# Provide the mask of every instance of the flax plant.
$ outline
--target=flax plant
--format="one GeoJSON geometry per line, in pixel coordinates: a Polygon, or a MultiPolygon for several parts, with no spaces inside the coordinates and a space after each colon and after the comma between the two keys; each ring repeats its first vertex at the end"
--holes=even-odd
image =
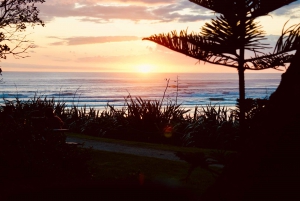
{"type": "Polygon", "coordinates": [[[163,135],[166,127],[174,124],[174,122],[184,118],[184,114],[190,110],[186,110],[171,101],[167,101],[166,105],[162,106],[163,97],[160,101],[156,100],[145,100],[140,97],[136,97],[135,99],[129,95],[125,100],[128,112],[127,116],[129,124],[132,125],[131,132],[140,133],[139,135],[145,135],[144,138],[149,139],[151,142],[154,138],[159,139],[159,138],[164,139],[163,135]]]}
{"type": "Polygon", "coordinates": [[[193,120],[186,124],[185,128],[180,132],[183,132],[183,141],[186,146],[195,146],[199,147],[208,148],[228,149],[233,147],[235,142],[234,141],[237,135],[237,126],[238,126],[235,115],[234,116],[234,111],[230,110],[225,107],[217,107],[213,105],[207,105],[206,107],[196,108],[193,120]]]}

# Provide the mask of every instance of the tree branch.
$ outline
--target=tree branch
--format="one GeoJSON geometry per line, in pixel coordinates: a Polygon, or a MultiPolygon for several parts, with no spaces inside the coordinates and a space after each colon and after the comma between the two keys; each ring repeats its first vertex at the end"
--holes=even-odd
{"type": "Polygon", "coordinates": [[[42,3],[46,0],[5,0],[0,3],[0,28],[3,32],[0,32],[0,59],[6,59],[6,55],[11,54],[17,58],[23,58],[28,56],[21,55],[25,53],[28,49],[33,47],[32,44],[25,45],[32,42],[25,39],[27,35],[21,34],[17,34],[26,30],[26,25],[30,24],[31,26],[40,25],[44,26],[44,22],[38,17],[39,11],[35,5],[35,3],[42,3]],[[9,47],[13,45],[13,48],[9,47]],[[3,42],[8,42],[4,44],[3,42]]]}

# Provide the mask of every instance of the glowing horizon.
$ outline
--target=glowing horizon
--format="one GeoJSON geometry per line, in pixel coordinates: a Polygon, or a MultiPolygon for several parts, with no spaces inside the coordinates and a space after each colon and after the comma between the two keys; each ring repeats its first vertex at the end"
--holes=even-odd
{"type": "MultiPolygon", "coordinates": [[[[167,2],[159,0],[155,1],[143,0],[139,1],[135,0],[128,1],[114,0],[110,1],[106,0],[93,0],[81,1],[71,0],[66,2],[55,0],[47,1],[43,4],[36,5],[40,10],[40,17],[45,21],[46,27],[27,28],[27,39],[33,41],[36,47],[27,51],[30,57],[16,60],[11,56],[1,62],[2,71],[24,71],[33,72],[37,71],[52,72],[141,72],[145,73],[158,72],[193,72],[197,73],[206,72],[221,72],[235,73],[236,69],[200,62],[192,58],[168,49],[149,41],[142,41],[142,37],[147,37],[154,34],[165,33],[175,30],[179,31],[188,29],[188,32],[199,32],[199,28],[210,19],[215,17],[212,12],[186,0],[172,0],[167,2]]],[[[275,44],[277,36],[281,33],[284,23],[290,19],[287,26],[298,23],[300,6],[300,2],[297,1],[273,12],[268,16],[258,18],[265,31],[271,47],[275,44]]],[[[260,71],[250,71],[260,73],[279,72],[271,69],[260,71]]]]}

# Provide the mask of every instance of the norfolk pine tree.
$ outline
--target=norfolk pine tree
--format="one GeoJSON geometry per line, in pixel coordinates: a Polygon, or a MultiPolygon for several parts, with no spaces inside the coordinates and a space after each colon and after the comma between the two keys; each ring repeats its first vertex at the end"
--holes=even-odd
{"type": "Polygon", "coordinates": [[[266,44],[260,42],[265,39],[265,33],[260,25],[254,20],[258,17],[263,16],[283,6],[295,1],[296,0],[278,0],[274,1],[266,0],[189,0],[192,2],[220,14],[216,19],[212,19],[210,23],[206,23],[201,29],[200,33],[188,33],[182,29],[179,34],[175,31],[165,34],[159,34],[144,38],[144,40],[149,40],[175,51],[186,55],[201,61],[213,64],[236,68],[238,72],[239,82],[239,99],[240,111],[239,116],[241,129],[244,129],[245,109],[244,103],[245,101],[245,79],[244,74],[245,70],[260,70],[272,68],[276,69],[280,67],[285,67],[285,63],[290,62],[293,54],[289,53],[290,49],[279,51],[275,51],[272,53],[265,53],[261,51],[270,47],[266,44]],[[246,51],[250,53],[251,57],[246,59],[245,55],[246,51]]]}

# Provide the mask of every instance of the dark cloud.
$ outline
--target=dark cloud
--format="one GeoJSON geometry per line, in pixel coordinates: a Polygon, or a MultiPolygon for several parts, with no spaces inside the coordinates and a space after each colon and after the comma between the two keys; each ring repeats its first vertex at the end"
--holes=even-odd
{"type": "Polygon", "coordinates": [[[176,20],[180,22],[190,22],[202,20],[211,19],[213,16],[213,14],[209,15],[206,14],[208,10],[195,4],[188,1],[180,1],[175,4],[172,4],[158,7],[152,11],[156,16],[160,16],[163,22],[164,21],[171,21],[176,20]],[[184,11],[182,10],[187,9],[189,10],[188,14],[180,14],[180,11],[184,11]]]}
{"type": "Polygon", "coordinates": [[[101,36],[99,37],[76,37],[66,38],[48,37],[51,38],[56,38],[62,40],[60,41],[51,43],[50,45],[78,45],[91,44],[102,43],[117,42],[130,41],[137,40],[141,40],[141,38],[134,36],[101,36]]]}
{"type": "Polygon", "coordinates": [[[73,4],[77,3],[81,5],[92,5],[97,3],[99,4],[110,3],[129,4],[145,4],[149,5],[158,4],[167,4],[174,3],[179,0],[176,0],[137,0],[62,0],[53,0],[49,1],[46,1],[48,5],[49,4],[56,4],[60,3],[65,5],[69,4],[73,4]]]}
{"type": "Polygon", "coordinates": [[[114,0],[115,2],[126,3],[132,3],[145,4],[149,5],[158,4],[175,3],[177,1],[175,0],[167,0],[169,1],[163,0],[114,0]]]}
{"type": "Polygon", "coordinates": [[[295,1],[297,2],[294,2],[288,5],[278,9],[272,12],[271,15],[274,15],[272,14],[279,16],[283,16],[281,15],[287,16],[291,18],[298,18],[300,17],[299,12],[299,10],[293,11],[291,10],[298,7],[299,9],[300,7],[300,3],[299,1],[295,1]]]}
{"type": "Polygon", "coordinates": [[[76,17],[89,18],[93,18],[101,20],[106,21],[113,19],[127,19],[136,21],[141,20],[151,20],[156,18],[151,12],[147,11],[147,7],[143,6],[112,6],[94,5],[77,8],[73,5],[64,6],[60,5],[45,5],[40,8],[42,18],[49,20],[55,17],[76,17]]]}
{"type": "Polygon", "coordinates": [[[89,21],[99,23],[108,22],[114,19],[118,19],[138,21],[143,20],[154,20],[163,22],[176,21],[184,22],[189,21],[206,20],[212,16],[203,15],[207,10],[186,0],[174,0],[170,1],[154,0],[147,0],[139,1],[135,0],[95,1],[92,0],[88,1],[70,1],[55,1],[48,4],[44,3],[39,7],[41,11],[41,16],[45,21],[49,21],[56,17],[79,17],[83,21],[89,21]],[[179,12],[187,8],[189,9],[189,13],[183,14],[179,12]],[[121,4],[123,3],[132,3],[130,4],[121,4]],[[75,2],[80,3],[75,5],[75,2]],[[107,4],[100,4],[105,3],[107,4]]]}

